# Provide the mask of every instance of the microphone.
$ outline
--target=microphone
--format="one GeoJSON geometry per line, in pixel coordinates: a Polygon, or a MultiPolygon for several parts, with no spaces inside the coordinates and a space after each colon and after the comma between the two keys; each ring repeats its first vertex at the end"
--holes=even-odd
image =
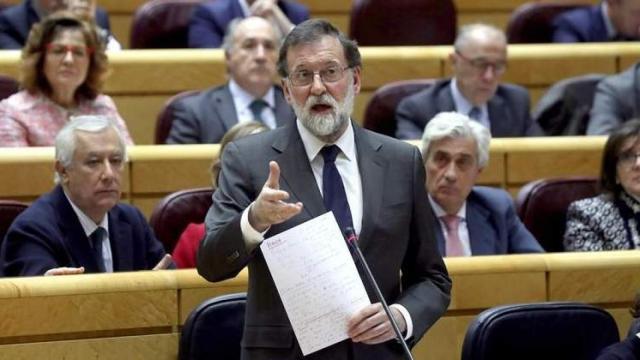
{"type": "Polygon", "coordinates": [[[413,360],[411,352],[399,328],[397,323],[392,315],[389,307],[381,292],[377,283],[371,272],[367,263],[360,249],[357,244],[357,235],[352,227],[347,227],[345,230],[345,239],[352,254],[356,259],[364,273],[368,283],[373,288],[377,298],[382,305],[385,312],[391,324],[396,336],[396,340],[401,344],[406,359],[413,360]]]}

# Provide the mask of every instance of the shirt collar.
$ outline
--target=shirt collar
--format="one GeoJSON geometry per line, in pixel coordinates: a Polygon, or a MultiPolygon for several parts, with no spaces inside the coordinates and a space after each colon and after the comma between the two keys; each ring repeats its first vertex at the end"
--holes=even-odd
{"type": "MultiPolygon", "coordinates": [[[[431,205],[434,213],[435,215],[438,219],[442,217],[443,216],[448,215],[442,207],[433,199],[431,195],[428,195],[428,198],[431,205]]],[[[466,201],[465,201],[457,213],[456,216],[466,221],[466,201]]]]}
{"type": "Polygon", "coordinates": [[[602,1],[600,5],[603,16],[603,19],[607,33],[609,39],[610,39],[614,38],[617,34],[617,32],[614,26],[609,17],[609,15],[608,6],[606,1],[602,1]]]}
{"type": "MultiPolygon", "coordinates": [[[[322,148],[327,144],[325,143],[314,135],[303,125],[299,119],[296,119],[296,125],[302,140],[309,162],[312,162],[316,157],[322,148]]],[[[354,161],[356,157],[356,153],[353,127],[350,119],[349,119],[347,128],[341,136],[336,140],[335,145],[337,145],[349,161],[354,161]]]]}
{"type": "MultiPolygon", "coordinates": [[[[237,109],[248,109],[250,105],[256,98],[248,92],[242,88],[231,78],[229,81],[229,90],[232,96],[235,105],[237,109]]],[[[269,106],[271,109],[275,109],[275,93],[272,85],[267,92],[262,98],[269,106]]]]}
{"type": "Polygon", "coordinates": [[[74,203],[70,198],[67,193],[63,190],[65,196],[71,205],[87,237],[89,237],[99,226],[104,228],[108,236],[109,227],[108,226],[108,217],[105,213],[105,215],[99,224],[97,224],[90,218],[78,207],[74,203]]]}
{"type": "MultiPolygon", "coordinates": [[[[455,107],[457,112],[465,115],[469,115],[470,110],[475,106],[469,102],[460,91],[457,85],[457,79],[453,78],[451,81],[451,87],[450,85],[451,92],[454,102],[455,107]]],[[[479,107],[483,115],[483,117],[487,109],[487,103],[480,105],[479,107]]]]}

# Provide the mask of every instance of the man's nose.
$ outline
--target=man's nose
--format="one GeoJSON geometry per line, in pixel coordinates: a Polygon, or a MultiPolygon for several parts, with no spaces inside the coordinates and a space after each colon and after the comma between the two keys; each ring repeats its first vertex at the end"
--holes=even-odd
{"type": "Polygon", "coordinates": [[[456,162],[451,161],[447,166],[445,170],[445,176],[446,180],[452,182],[456,180],[457,178],[457,169],[455,163],[456,162]]]}
{"type": "Polygon", "coordinates": [[[482,74],[484,80],[485,79],[486,81],[490,81],[495,79],[497,75],[496,73],[495,66],[493,65],[487,65],[482,74]]]}
{"type": "Polygon", "coordinates": [[[326,87],[319,73],[314,73],[313,76],[310,90],[312,94],[317,96],[320,95],[324,94],[326,91],[326,87]]]}

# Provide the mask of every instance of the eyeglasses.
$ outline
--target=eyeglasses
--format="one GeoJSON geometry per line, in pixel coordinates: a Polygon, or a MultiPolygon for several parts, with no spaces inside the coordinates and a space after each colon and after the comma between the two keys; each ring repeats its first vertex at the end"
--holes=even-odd
{"type": "Polygon", "coordinates": [[[463,55],[460,51],[456,50],[455,53],[461,58],[467,62],[477,71],[483,73],[490,67],[491,67],[496,75],[503,75],[507,68],[507,64],[506,61],[502,61],[492,62],[486,60],[482,58],[471,59],[463,55]]]}
{"type": "Polygon", "coordinates": [[[338,64],[334,64],[326,67],[318,71],[313,71],[305,69],[301,69],[297,70],[288,76],[293,86],[306,86],[312,83],[314,79],[316,74],[319,74],[321,81],[326,84],[336,82],[340,80],[344,77],[344,71],[350,68],[349,66],[343,67],[338,64]]]}
{"type": "Polygon", "coordinates": [[[625,152],[621,154],[620,154],[618,158],[618,164],[624,167],[632,167],[637,163],[637,159],[640,157],[640,153],[625,152]]]}
{"type": "Polygon", "coordinates": [[[71,45],[54,43],[50,43],[46,45],[46,47],[48,54],[57,57],[62,57],[66,56],[68,52],[71,52],[74,57],[83,58],[89,56],[94,50],[83,45],[71,45]]]}

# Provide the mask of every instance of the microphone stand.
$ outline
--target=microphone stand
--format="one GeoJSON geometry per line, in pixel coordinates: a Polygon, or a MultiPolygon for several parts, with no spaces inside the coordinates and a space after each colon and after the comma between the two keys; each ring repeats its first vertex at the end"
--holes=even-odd
{"type": "Polygon", "coordinates": [[[411,352],[399,328],[397,323],[391,313],[390,309],[379,288],[357,243],[357,236],[353,228],[349,227],[345,229],[346,241],[351,251],[361,265],[361,268],[364,272],[369,283],[372,287],[386,314],[391,324],[396,336],[396,340],[400,343],[406,359],[413,360],[411,352]]]}

